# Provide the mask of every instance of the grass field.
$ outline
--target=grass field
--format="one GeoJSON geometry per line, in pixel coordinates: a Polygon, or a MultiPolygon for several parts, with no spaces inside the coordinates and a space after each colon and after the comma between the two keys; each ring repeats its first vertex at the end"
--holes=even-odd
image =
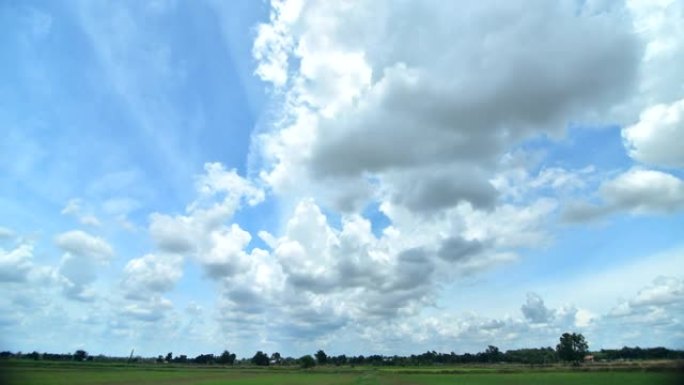
{"type": "Polygon", "coordinates": [[[575,371],[562,369],[548,370],[516,370],[458,369],[450,370],[427,368],[401,370],[366,368],[332,368],[308,370],[273,368],[212,368],[98,365],[93,364],[24,362],[20,363],[0,363],[2,377],[0,384],[19,385],[117,385],[131,384],[152,385],[265,385],[272,384],[295,385],[487,385],[588,385],[615,384],[626,385],[649,384],[655,385],[662,384],[673,385],[682,383],[682,372],[673,370],[657,371],[629,371],[621,370],[575,371]]]}

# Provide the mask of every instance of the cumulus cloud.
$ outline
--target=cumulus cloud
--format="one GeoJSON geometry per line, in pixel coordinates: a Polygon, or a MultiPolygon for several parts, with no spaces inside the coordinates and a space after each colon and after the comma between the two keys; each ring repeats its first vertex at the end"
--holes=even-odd
{"type": "Polygon", "coordinates": [[[673,175],[663,172],[635,167],[601,184],[599,191],[600,203],[578,202],[570,205],[563,214],[565,219],[572,222],[578,222],[596,219],[618,212],[629,212],[635,214],[671,213],[684,208],[684,181],[673,175]]]}
{"type": "Polygon", "coordinates": [[[666,277],[662,276],[655,279],[652,285],[640,290],[636,297],[630,302],[631,305],[636,306],[652,306],[667,305],[680,302],[684,302],[684,281],[674,277],[666,277]]]}
{"type": "Polygon", "coordinates": [[[195,243],[197,236],[195,229],[190,222],[190,218],[183,216],[173,216],[157,213],[150,214],[149,232],[159,248],[163,251],[171,253],[182,254],[190,253],[194,251],[195,243]]]}
{"type": "Polygon", "coordinates": [[[451,261],[465,260],[477,255],[485,249],[485,245],[481,242],[477,240],[467,240],[459,236],[454,236],[448,238],[443,241],[439,249],[438,254],[439,257],[446,260],[451,261]]]}
{"type": "Polygon", "coordinates": [[[221,163],[206,163],[202,174],[195,179],[196,198],[187,206],[184,215],[173,215],[154,213],[150,215],[149,232],[160,252],[131,260],[124,268],[124,276],[121,282],[125,302],[123,316],[141,321],[157,321],[174,308],[172,303],[161,295],[172,289],[183,274],[183,264],[186,256],[201,265],[207,276],[219,282],[231,282],[234,289],[236,284],[246,287],[255,282],[261,282],[269,275],[259,265],[264,263],[258,256],[259,249],[249,253],[244,251],[251,240],[251,235],[232,221],[233,214],[245,205],[253,206],[261,202],[265,196],[262,190],[233,170],[226,170],[221,163]]]}
{"type": "MultiPolygon", "coordinates": [[[[313,340],[332,336],[336,330],[352,331],[371,341],[465,341],[481,344],[497,341],[512,342],[537,329],[537,336],[556,338],[560,329],[591,326],[601,319],[589,310],[569,305],[555,309],[547,307],[540,296],[530,292],[518,315],[492,319],[475,315],[424,317],[426,308],[434,306],[443,284],[517,260],[519,248],[546,246],[561,196],[586,190],[594,168],[533,167],[505,164],[515,146],[538,136],[560,137],[567,123],[611,115],[614,108],[632,100],[632,91],[645,85],[639,39],[652,32],[633,33],[634,26],[649,24],[637,16],[633,22],[628,13],[648,7],[631,2],[627,6],[589,2],[482,3],[310,2],[274,0],[269,21],[257,27],[252,53],[257,63],[256,75],[272,85],[280,110],[269,128],[254,135],[260,180],[250,180],[218,163],[207,163],[195,181],[196,197],[182,212],[150,214],[148,230],[157,250],[126,262],[119,285],[122,297],[115,300],[116,330],[127,334],[137,325],[173,321],[174,302],[164,297],[182,278],[185,261],[197,262],[218,291],[214,316],[225,335],[241,338],[285,338],[313,340]],[[274,233],[258,232],[266,248],[254,248],[253,235],[233,220],[237,210],[261,203],[270,191],[283,201],[282,226],[274,233]],[[383,216],[388,223],[378,229],[372,216],[383,216]]],[[[602,184],[596,200],[565,214],[576,218],[600,216],[619,211],[638,213],[665,212],[682,208],[682,181],[672,174],[635,168],[602,184]]],[[[669,138],[679,137],[680,97],[649,101],[640,120],[622,131],[632,157],[643,162],[671,166],[679,161],[669,138]]],[[[54,241],[65,252],[58,269],[66,295],[89,302],[98,296],[94,283],[100,267],[115,255],[106,240],[77,230],[58,235],[54,241]]],[[[111,52],[130,54],[126,37],[99,52],[107,71],[116,75],[115,87],[121,94],[134,95],[137,84],[121,74],[111,52]]],[[[670,282],[650,289],[625,305],[630,309],[669,300],[676,291],[670,282]]],[[[103,203],[104,213],[123,218],[138,205],[134,200],[112,199],[103,203]]],[[[74,199],[62,211],[89,225],[98,221],[74,199]]],[[[22,251],[2,254],[8,265],[18,266],[31,259],[22,251]]],[[[173,80],[163,48],[148,55],[173,80]]],[[[135,102],[134,114],[150,132],[150,121],[135,102]]],[[[174,141],[162,141],[163,153],[172,160],[174,141]]],[[[138,28],[127,9],[116,14],[138,28]]],[[[648,44],[646,55],[668,51],[648,44]]],[[[87,22],[91,35],[101,35],[96,23],[87,22]]],[[[652,94],[666,85],[653,77],[652,94]]],[[[186,312],[198,317],[199,306],[191,303],[186,312]]]]}
{"type": "Polygon", "coordinates": [[[59,275],[58,279],[62,285],[64,293],[69,298],[81,301],[93,301],[97,295],[91,285],[96,279],[99,268],[107,264],[114,255],[114,250],[105,239],[77,230],[73,230],[55,236],[55,242],[65,253],[62,257],[58,269],[59,275]]]}
{"type": "Polygon", "coordinates": [[[538,294],[532,293],[528,293],[526,303],[522,305],[521,310],[526,319],[533,323],[546,323],[550,321],[554,318],[554,313],[544,305],[544,301],[542,299],[538,294]]]}
{"type": "MultiPolygon", "coordinates": [[[[571,197],[593,185],[596,171],[592,165],[579,169],[545,166],[532,173],[530,167],[505,164],[515,146],[533,137],[562,135],[566,124],[599,119],[614,119],[616,108],[633,103],[633,92],[640,84],[642,46],[630,15],[634,5],[587,3],[493,3],[464,4],[368,2],[364,3],[273,1],[269,21],[259,26],[252,53],[257,62],[256,75],[273,86],[276,102],[282,107],[272,126],[255,137],[262,168],[259,176],[275,194],[295,208],[280,235],[258,234],[269,247],[264,262],[276,276],[283,292],[302,293],[307,302],[344,320],[334,327],[345,328],[355,322],[413,316],[432,303],[441,283],[513,261],[519,248],[545,246],[562,197],[571,197]],[[382,231],[371,231],[372,222],[360,215],[372,203],[390,223],[382,231]],[[339,225],[329,223],[327,211],[339,216],[339,225]]],[[[648,194],[620,179],[605,183],[600,192],[604,205],[639,212],[661,211],[679,198],[650,198],[658,203],[632,204],[648,194]]],[[[589,310],[570,307],[555,310],[546,308],[539,296],[532,296],[524,306],[525,322],[535,325],[560,322],[587,327],[597,318],[589,310]]],[[[254,298],[275,302],[276,293],[266,290],[256,297],[237,292],[223,296],[228,309],[238,309],[239,298],[251,298],[250,318],[266,309],[254,298]]],[[[309,320],[323,330],[331,325],[316,324],[316,314],[298,310],[301,303],[280,298],[293,322],[309,320]]],[[[243,262],[245,242],[233,241],[231,272],[251,270],[255,265],[243,262]]],[[[233,285],[239,274],[230,275],[233,285]]]]}
{"type": "Polygon", "coordinates": [[[645,47],[645,51],[641,58],[639,75],[638,94],[634,96],[635,102],[627,106],[634,117],[625,122],[622,131],[623,142],[630,156],[637,161],[656,166],[676,168],[684,166],[684,158],[678,144],[684,140],[684,103],[681,82],[684,77],[684,71],[680,64],[684,59],[684,29],[683,24],[684,4],[677,1],[659,1],[629,0],[627,4],[633,23],[633,29],[635,34],[645,47]]]}
{"type": "Polygon", "coordinates": [[[113,248],[102,238],[92,235],[80,230],[73,230],[60,234],[55,237],[55,242],[62,250],[75,256],[91,258],[102,261],[108,261],[114,254],[113,248]]]}
{"type": "Polygon", "coordinates": [[[626,301],[619,303],[609,314],[616,317],[621,317],[628,316],[645,312],[659,312],[665,308],[674,308],[679,307],[679,311],[684,311],[684,281],[678,277],[658,276],[650,285],[643,288],[632,298],[626,301]]]}
{"type": "MultiPolygon", "coordinates": [[[[683,325],[682,320],[684,313],[684,281],[681,277],[667,276],[659,276],[652,281],[650,285],[644,287],[631,298],[621,301],[607,313],[603,327],[614,327],[618,326],[631,328],[636,331],[632,336],[638,336],[642,334],[641,330],[648,330],[649,337],[660,336],[670,341],[681,341],[681,336],[677,336],[683,325]]],[[[626,339],[631,335],[626,335],[619,338],[626,339]]]]}
{"type": "Polygon", "coordinates": [[[32,260],[33,258],[33,249],[32,245],[26,244],[22,244],[11,250],[4,250],[0,247],[0,282],[21,282],[26,280],[33,266],[32,260]]]}
{"type": "Polygon", "coordinates": [[[497,195],[489,181],[498,159],[510,145],[540,133],[560,133],[566,123],[592,111],[599,112],[620,101],[635,82],[639,49],[624,18],[583,5],[538,2],[535,7],[515,2],[503,7],[486,2],[481,4],[407,3],[371,2],[366,4],[275,2],[270,23],[260,26],[254,53],[260,67],[256,74],[285,90],[285,117],[276,131],[262,135],[263,157],[273,164],[262,175],[276,190],[291,189],[304,178],[315,184],[338,185],[354,177],[362,182],[372,176],[388,189],[394,202],[418,212],[450,207],[464,200],[478,207],[491,207],[497,195]],[[471,20],[497,20],[490,23],[471,20]]]}
{"type": "Polygon", "coordinates": [[[569,305],[554,309],[547,307],[541,297],[534,293],[529,293],[525,303],[521,306],[522,317],[515,315],[506,315],[499,317],[487,317],[471,311],[462,311],[442,312],[436,315],[424,315],[412,317],[397,318],[378,324],[367,324],[354,331],[390,354],[398,352],[414,353],[423,349],[439,349],[452,352],[455,346],[461,352],[471,352],[480,350],[489,344],[511,348],[538,346],[544,346],[557,339],[560,334],[569,330],[583,330],[593,326],[602,319],[588,310],[569,305]]]}
{"type": "Polygon", "coordinates": [[[150,223],[149,230],[152,237],[162,251],[180,254],[192,254],[197,251],[206,235],[223,226],[243,203],[253,206],[260,202],[264,199],[264,192],[247,180],[239,176],[235,170],[226,170],[220,163],[207,163],[203,174],[196,179],[196,189],[199,197],[186,208],[187,214],[173,216],[165,214],[153,213],[150,217],[150,223]]]}
{"type": "Polygon", "coordinates": [[[131,259],[124,268],[121,286],[130,298],[148,298],[156,294],[163,293],[172,289],[177,281],[182,277],[182,258],[177,255],[161,255],[149,254],[142,257],[131,259]]]}
{"type": "Polygon", "coordinates": [[[124,306],[120,309],[119,314],[125,317],[131,318],[138,321],[151,322],[156,322],[163,318],[165,313],[174,307],[171,301],[167,299],[159,297],[153,297],[150,301],[130,303],[124,306]]]}
{"type": "MultiPolygon", "coordinates": [[[[409,237],[403,236],[403,228],[388,227],[381,235],[374,234],[369,220],[357,214],[343,215],[339,229],[331,224],[315,201],[305,198],[295,207],[282,235],[278,237],[263,232],[259,235],[267,240],[271,250],[254,249],[250,254],[239,248],[232,251],[231,275],[226,273],[221,298],[221,322],[233,328],[236,323],[249,322],[250,328],[266,327],[264,319],[282,319],[283,323],[269,324],[271,329],[276,328],[281,336],[318,338],[337,329],[386,321],[393,319],[414,316],[434,303],[440,284],[456,276],[469,274],[508,262],[516,257],[513,253],[498,251],[495,247],[496,230],[483,229],[468,240],[461,235],[443,236],[427,227],[409,237]]],[[[522,240],[512,239],[501,244],[520,245],[522,240]]],[[[491,218],[481,218],[478,224],[489,222],[491,218]]],[[[460,217],[461,213],[454,213],[454,217],[460,217]]],[[[522,225],[523,221],[511,226],[522,225]]]]}
{"type": "Polygon", "coordinates": [[[642,112],[638,122],[623,129],[622,135],[629,152],[630,156],[642,162],[657,165],[673,167],[684,167],[684,151],[682,151],[682,143],[684,143],[684,98],[670,104],[660,104],[652,106],[642,112]]]}

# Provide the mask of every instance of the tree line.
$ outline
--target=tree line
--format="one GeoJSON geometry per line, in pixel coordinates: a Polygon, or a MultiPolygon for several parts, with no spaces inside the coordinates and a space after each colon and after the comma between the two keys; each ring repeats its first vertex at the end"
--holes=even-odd
{"type": "Polygon", "coordinates": [[[630,360],[653,359],[684,359],[684,351],[667,349],[663,347],[648,348],[632,347],[624,347],[620,349],[603,349],[591,352],[585,339],[581,334],[571,333],[564,333],[555,348],[547,347],[508,350],[503,352],[493,345],[489,345],[484,351],[472,354],[441,353],[433,351],[405,356],[394,355],[390,356],[373,354],[365,356],[329,355],[320,349],[314,355],[305,355],[299,358],[283,357],[278,351],[270,354],[258,350],[253,357],[238,359],[235,353],[225,350],[220,354],[201,354],[192,358],[182,354],[174,356],[172,352],[154,357],[111,357],[102,355],[91,356],[84,349],[68,354],[40,353],[36,352],[24,353],[0,352],[0,359],[5,358],[59,361],[80,361],[165,363],[211,365],[251,365],[264,366],[275,365],[298,366],[306,368],[318,365],[383,366],[418,366],[464,364],[504,363],[537,364],[551,364],[561,362],[580,363],[590,356],[592,360],[630,360]]]}

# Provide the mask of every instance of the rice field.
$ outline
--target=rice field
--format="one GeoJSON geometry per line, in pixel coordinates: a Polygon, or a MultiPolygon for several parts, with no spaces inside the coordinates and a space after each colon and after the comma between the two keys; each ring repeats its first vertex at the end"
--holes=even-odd
{"type": "Polygon", "coordinates": [[[481,385],[593,385],[610,384],[631,385],[648,384],[655,385],[662,384],[673,385],[682,383],[682,372],[678,370],[574,370],[558,368],[553,370],[515,369],[498,370],[483,368],[422,368],[408,369],[370,368],[318,368],[311,370],[285,368],[181,367],[135,366],[79,363],[5,362],[0,364],[0,384],[19,385],[115,385],[133,384],[154,385],[271,385],[275,384],[292,385],[481,385]]]}

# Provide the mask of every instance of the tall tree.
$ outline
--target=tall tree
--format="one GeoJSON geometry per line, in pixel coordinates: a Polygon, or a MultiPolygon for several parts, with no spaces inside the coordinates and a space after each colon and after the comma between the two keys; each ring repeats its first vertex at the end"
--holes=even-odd
{"type": "Polygon", "coordinates": [[[300,357],[298,361],[299,361],[301,367],[306,369],[315,366],[316,363],[313,357],[309,355],[305,355],[305,356],[300,357]]]}
{"type": "Polygon", "coordinates": [[[226,350],[224,350],[224,351],[218,358],[217,362],[221,364],[233,365],[236,358],[236,355],[226,350]]]}
{"type": "Polygon", "coordinates": [[[268,366],[269,364],[269,356],[261,351],[258,351],[251,360],[253,364],[261,366],[268,366]]]}
{"type": "Polygon", "coordinates": [[[556,347],[556,351],[560,360],[569,362],[573,362],[577,364],[582,361],[588,350],[588,345],[583,335],[579,333],[569,333],[565,332],[560,338],[559,343],[556,347]]]}
{"type": "Polygon", "coordinates": [[[489,345],[485,351],[485,355],[488,362],[500,362],[503,356],[498,347],[491,345],[489,345]]]}
{"type": "Polygon", "coordinates": [[[86,351],[84,350],[80,350],[79,348],[74,354],[74,360],[79,361],[85,361],[88,355],[86,351]]]}
{"type": "Polygon", "coordinates": [[[328,359],[327,355],[323,350],[319,350],[315,355],[317,363],[320,365],[324,365],[326,364],[328,359]]]}

